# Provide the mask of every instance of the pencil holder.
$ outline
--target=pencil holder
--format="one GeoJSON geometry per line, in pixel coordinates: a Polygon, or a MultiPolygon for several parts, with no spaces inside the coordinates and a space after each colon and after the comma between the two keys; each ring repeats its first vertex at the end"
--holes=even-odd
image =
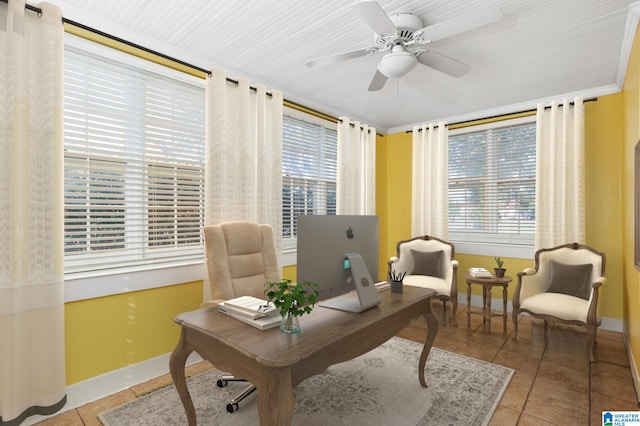
{"type": "Polygon", "coordinates": [[[403,282],[401,281],[393,281],[392,279],[391,284],[391,292],[394,293],[402,293],[403,291],[403,282]]]}
{"type": "Polygon", "coordinates": [[[406,273],[405,272],[399,273],[392,269],[388,274],[389,277],[389,281],[391,285],[391,293],[403,293],[403,279],[406,273]]]}

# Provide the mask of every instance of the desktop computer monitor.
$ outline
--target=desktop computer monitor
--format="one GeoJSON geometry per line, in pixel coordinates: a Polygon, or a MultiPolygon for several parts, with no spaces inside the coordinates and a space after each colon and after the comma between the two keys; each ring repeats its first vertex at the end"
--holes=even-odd
{"type": "Polygon", "coordinates": [[[297,252],[297,282],[309,281],[318,284],[319,299],[323,300],[347,293],[355,289],[352,279],[351,265],[346,255],[356,253],[362,258],[374,283],[378,281],[379,225],[379,220],[377,216],[367,215],[304,215],[298,217],[297,252]]]}

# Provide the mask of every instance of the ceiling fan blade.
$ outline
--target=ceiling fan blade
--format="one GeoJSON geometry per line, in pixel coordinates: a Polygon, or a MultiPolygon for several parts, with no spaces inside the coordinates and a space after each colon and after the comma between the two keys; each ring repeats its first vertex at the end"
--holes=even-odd
{"type": "Polygon", "coordinates": [[[344,52],[342,53],[319,58],[307,61],[306,64],[309,67],[316,67],[320,66],[331,65],[347,60],[364,56],[366,56],[377,52],[375,48],[367,48],[353,51],[344,52]]]}
{"type": "Polygon", "coordinates": [[[425,41],[433,41],[474,29],[494,22],[500,20],[503,14],[500,8],[493,6],[488,6],[477,9],[474,9],[449,20],[426,27],[421,30],[421,38],[425,41]]]}
{"type": "Polygon", "coordinates": [[[417,56],[418,62],[439,71],[454,77],[460,77],[466,74],[470,70],[470,66],[447,56],[433,50],[426,50],[417,56]]]}
{"type": "Polygon", "coordinates": [[[377,91],[381,90],[384,86],[388,78],[377,69],[376,68],[376,72],[373,77],[368,88],[368,91],[377,91]]]}
{"type": "Polygon", "coordinates": [[[367,25],[373,29],[375,33],[382,35],[394,35],[397,31],[397,29],[386,13],[376,1],[369,0],[365,0],[354,3],[352,7],[353,9],[367,25]]]}

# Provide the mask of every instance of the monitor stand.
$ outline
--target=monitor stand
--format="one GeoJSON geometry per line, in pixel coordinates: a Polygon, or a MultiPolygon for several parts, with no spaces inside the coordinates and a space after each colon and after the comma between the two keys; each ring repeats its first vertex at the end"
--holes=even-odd
{"type": "Polygon", "coordinates": [[[348,293],[324,300],[318,303],[321,306],[358,313],[377,306],[381,301],[378,291],[373,280],[361,255],[357,253],[348,253],[344,255],[349,260],[351,275],[351,279],[356,289],[348,293]]]}

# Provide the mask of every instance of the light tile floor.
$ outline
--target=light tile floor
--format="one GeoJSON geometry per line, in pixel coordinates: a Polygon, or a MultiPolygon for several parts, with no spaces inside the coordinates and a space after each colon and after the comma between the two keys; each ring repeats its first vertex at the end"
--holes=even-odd
{"type": "MultiPolygon", "coordinates": [[[[434,345],[439,348],[513,368],[515,373],[492,418],[490,425],[519,425],[523,426],[560,425],[601,425],[602,410],[619,411],[640,411],[632,379],[622,334],[599,329],[597,336],[597,362],[591,364],[588,359],[586,331],[581,327],[557,325],[550,325],[545,337],[542,321],[520,316],[518,341],[512,339],[513,326],[510,314],[506,333],[502,333],[502,319],[494,316],[490,335],[483,326],[481,316],[472,315],[470,328],[466,328],[466,307],[459,306],[456,326],[452,325],[449,317],[440,329],[434,345]]],[[[39,423],[40,426],[59,425],[69,426],[84,425],[102,425],[96,415],[108,409],[122,404],[171,383],[171,377],[167,374],[97,401],[69,411],[39,423]]],[[[426,322],[420,318],[397,335],[422,342],[426,332],[426,322]]],[[[187,375],[197,374],[210,368],[210,364],[204,361],[188,367],[187,375]]],[[[442,304],[434,301],[434,308],[442,324],[442,304]]],[[[447,314],[452,310],[448,304],[447,314]]]]}

